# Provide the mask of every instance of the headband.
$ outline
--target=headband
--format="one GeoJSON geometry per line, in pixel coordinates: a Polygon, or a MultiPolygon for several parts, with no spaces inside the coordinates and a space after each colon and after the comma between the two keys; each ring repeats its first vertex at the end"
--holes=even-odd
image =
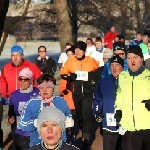
{"type": "Polygon", "coordinates": [[[48,86],[52,88],[54,88],[54,83],[51,81],[45,81],[38,85],[39,88],[43,86],[48,86]]]}

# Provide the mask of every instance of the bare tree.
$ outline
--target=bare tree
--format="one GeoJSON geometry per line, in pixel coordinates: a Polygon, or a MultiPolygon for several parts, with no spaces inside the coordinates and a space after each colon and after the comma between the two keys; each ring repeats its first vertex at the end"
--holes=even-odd
{"type": "Polygon", "coordinates": [[[69,16],[67,5],[67,0],[54,0],[53,3],[54,1],[54,5],[56,12],[57,21],[58,27],[59,39],[60,41],[61,51],[64,51],[64,49],[66,42],[68,42],[73,43],[73,39],[72,32],[71,22],[69,16]]]}

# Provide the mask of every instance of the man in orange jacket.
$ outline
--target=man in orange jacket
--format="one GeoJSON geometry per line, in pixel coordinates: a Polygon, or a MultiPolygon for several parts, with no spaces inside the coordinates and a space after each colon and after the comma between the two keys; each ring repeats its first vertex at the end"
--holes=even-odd
{"type": "Polygon", "coordinates": [[[90,124],[91,124],[90,120],[90,116],[92,108],[92,98],[95,86],[96,86],[95,80],[95,76],[96,70],[98,67],[98,63],[92,58],[88,56],[85,56],[85,52],[87,47],[86,43],[82,41],[78,41],[75,47],[75,56],[72,57],[68,59],[61,71],[61,78],[69,81],[72,83],[71,88],[73,98],[76,112],[78,118],[78,122],[81,130],[82,130],[82,133],[83,149],[88,149],[88,142],[90,138],[90,124]]]}

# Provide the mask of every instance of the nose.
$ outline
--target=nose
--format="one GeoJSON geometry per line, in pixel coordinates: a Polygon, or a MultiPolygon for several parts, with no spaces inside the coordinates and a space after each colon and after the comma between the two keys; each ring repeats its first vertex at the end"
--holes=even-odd
{"type": "Polygon", "coordinates": [[[48,134],[49,133],[53,133],[53,130],[51,126],[48,126],[47,129],[48,134]]]}

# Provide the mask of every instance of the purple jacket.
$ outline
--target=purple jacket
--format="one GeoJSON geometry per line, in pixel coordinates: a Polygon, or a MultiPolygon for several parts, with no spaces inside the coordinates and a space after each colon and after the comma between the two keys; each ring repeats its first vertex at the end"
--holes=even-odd
{"type": "Polygon", "coordinates": [[[20,90],[17,90],[12,93],[10,98],[9,105],[9,109],[8,113],[9,117],[14,116],[16,116],[16,120],[17,126],[15,133],[23,136],[30,136],[30,132],[23,131],[19,129],[18,124],[19,119],[20,115],[25,103],[29,100],[34,96],[38,95],[39,93],[39,89],[35,87],[32,89],[34,90],[28,93],[21,93],[20,90]]]}

